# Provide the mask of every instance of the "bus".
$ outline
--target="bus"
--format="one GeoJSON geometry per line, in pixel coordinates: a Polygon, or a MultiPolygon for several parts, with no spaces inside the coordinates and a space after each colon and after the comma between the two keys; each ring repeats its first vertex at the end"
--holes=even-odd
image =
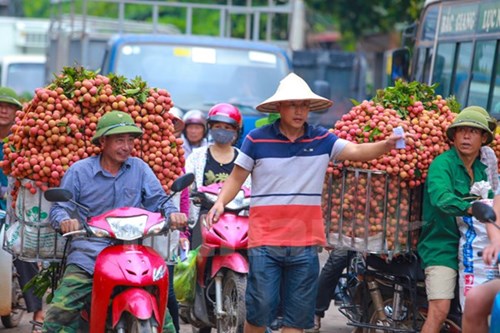
{"type": "Polygon", "coordinates": [[[444,96],[454,95],[461,106],[476,105],[484,107],[496,120],[500,119],[500,0],[457,0],[453,1],[437,0],[426,0],[417,29],[411,57],[409,49],[400,49],[393,52],[392,57],[392,72],[398,72],[396,66],[402,64],[406,71],[403,75],[410,79],[429,84],[439,83],[435,92],[444,96]]]}

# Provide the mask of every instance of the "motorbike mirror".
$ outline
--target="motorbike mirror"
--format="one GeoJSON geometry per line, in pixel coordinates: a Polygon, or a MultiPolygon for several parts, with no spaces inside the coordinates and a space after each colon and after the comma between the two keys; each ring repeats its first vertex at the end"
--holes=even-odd
{"type": "Polygon", "coordinates": [[[189,186],[194,182],[194,178],[195,178],[193,173],[187,173],[177,178],[173,183],[171,187],[172,192],[177,193],[175,192],[179,192],[183,190],[189,186]]]}
{"type": "Polygon", "coordinates": [[[496,216],[495,212],[491,206],[479,201],[476,201],[472,203],[472,215],[479,221],[485,223],[493,223],[493,225],[496,221],[496,216]]]}
{"type": "Polygon", "coordinates": [[[65,189],[59,188],[49,188],[44,192],[44,196],[47,201],[52,202],[66,202],[71,200],[72,198],[72,193],[69,191],[65,189]]]}

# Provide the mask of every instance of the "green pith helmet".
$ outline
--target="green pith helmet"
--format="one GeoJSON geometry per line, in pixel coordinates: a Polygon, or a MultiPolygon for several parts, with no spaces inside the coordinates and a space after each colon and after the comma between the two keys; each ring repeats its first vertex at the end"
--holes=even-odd
{"type": "Polygon", "coordinates": [[[471,110],[480,113],[486,117],[488,121],[488,125],[489,129],[493,132],[495,131],[497,126],[497,122],[496,119],[492,118],[490,114],[483,108],[479,106],[470,106],[463,109],[462,112],[467,110],[471,110]]]}
{"type": "Polygon", "coordinates": [[[493,133],[490,129],[488,125],[488,119],[481,113],[474,110],[469,109],[469,110],[464,109],[457,115],[453,123],[447,128],[446,133],[447,137],[451,140],[453,140],[456,127],[472,127],[482,129],[487,135],[487,141],[482,145],[489,145],[493,140],[493,133]]]}
{"type": "Polygon", "coordinates": [[[24,107],[23,106],[19,100],[17,95],[13,89],[6,87],[0,87],[0,102],[8,103],[16,106],[20,108],[24,107]]]}
{"type": "Polygon", "coordinates": [[[117,111],[112,111],[103,115],[98,122],[95,135],[93,136],[92,141],[93,144],[98,145],[100,137],[112,135],[117,134],[123,134],[127,133],[132,134],[137,137],[141,136],[143,133],[141,129],[135,124],[131,116],[125,112],[117,111]]]}

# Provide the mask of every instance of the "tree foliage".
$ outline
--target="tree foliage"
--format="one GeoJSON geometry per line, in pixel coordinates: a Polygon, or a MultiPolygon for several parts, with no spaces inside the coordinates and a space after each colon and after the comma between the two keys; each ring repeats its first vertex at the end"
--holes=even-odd
{"type": "Polygon", "coordinates": [[[321,32],[324,29],[336,29],[342,33],[344,43],[351,43],[356,40],[365,35],[375,33],[384,33],[396,30],[396,24],[409,24],[417,19],[423,6],[424,0],[337,0],[333,1],[313,0],[304,0],[316,18],[310,24],[312,30],[321,32]],[[317,25],[317,22],[328,21],[333,23],[329,26],[326,24],[317,25]],[[317,18],[318,15],[323,16],[322,20],[317,18]]]}

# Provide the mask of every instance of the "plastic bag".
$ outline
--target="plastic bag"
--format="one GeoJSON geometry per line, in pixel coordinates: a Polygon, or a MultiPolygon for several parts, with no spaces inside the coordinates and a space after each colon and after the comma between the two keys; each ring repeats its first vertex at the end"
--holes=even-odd
{"type": "Polygon", "coordinates": [[[194,302],[195,291],[196,281],[196,258],[199,251],[200,247],[195,249],[188,252],[186,260],[182,261],[178,260],[175,266],[174,271],[174,291],[176,295],[178,302],[182,303],[189,304],[194,302]]]}
{"type": "MultiPolygon", "coordinates": [[[[489,266],[485,264],[481,256],[476,255],[478,252],[483,250],[490,242],[486,228],[486,224],[478,221],[472,216],[456,217],[457,223],[461,237],[460,239],[458,255],[459,263],[459,293],[461,305],[463,309],[467,292],[474,287],[488,281],[499,277],[498,266],[494,265],[489,266]]],[[[484,199],[480,201],[491,206],[493,205],[493,199],[484,199]]]]}

